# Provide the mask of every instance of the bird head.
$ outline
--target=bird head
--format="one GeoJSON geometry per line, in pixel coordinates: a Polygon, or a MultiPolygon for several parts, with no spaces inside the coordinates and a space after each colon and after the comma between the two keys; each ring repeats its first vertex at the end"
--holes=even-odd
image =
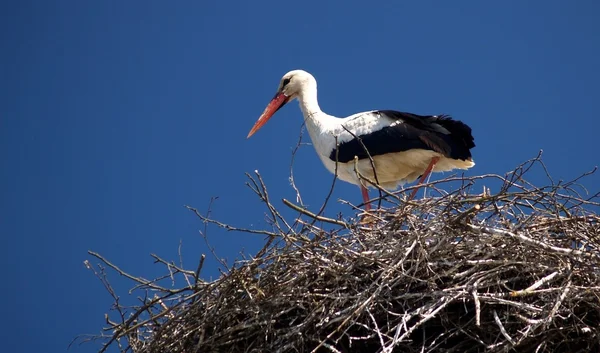
{"type": "Polygon", "coordinates": [[[276,93],[248,134],[247,138],[251,137],[258,130],[282,107],[288,102],[297,98],[301,99],[306,92],[311,89],[316,89],[316,81],[310,73],[302,70],[294,70],[285,74],[281,79],[276,93]]]}

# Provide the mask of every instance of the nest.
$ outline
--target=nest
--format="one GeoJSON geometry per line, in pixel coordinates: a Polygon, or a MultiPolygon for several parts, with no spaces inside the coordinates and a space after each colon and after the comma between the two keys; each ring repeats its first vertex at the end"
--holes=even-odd
{"type": "Polygon", "coordinates": [[[149,280],[128,275],[143,295],[141,304],[128,309],[121,305],[104,272],[106,264],[123,275],[122,270],[97,254],[89,252],[103,262],[99,268],[85,262],[101,279],[115,299],[116,320],[107,318],[107,334],[92,337],[104,340],[100,352],[115,344],[123,352],[515,352],[579,352],[600,351],[600,218],[596,213],[599,194],[583,196],[578,192],[577,180],[537,187],[525,181],[524,175],[534,166],[544,166],[536,157],[504,176],[487,175],[464,178],[455,177],[429,183],[431,197],[409,202],[404,199],[404,192],[382,195],[385,204],[366,219],[327,218],[286,201],[300,215],[290,224],[270,201],[260,175],[251,176],[250,186],[268,207],[272,230],[262,231],[241,229],[221,223],[190,208],[205,224],[215,224],[228,230],[265,234],[267,242],[260,252],[227,268],[219,279],[208,282],[200,278],[204,255],[197,269],[187,270],[153,255],[157,261],[168,267],[168,278],[180,277],[181,287],[174,289],[159,285],[164,278],[149,280]],[[479,194],[472,191],[476,183],[498,184],[497,193],[485,188],[479,194]]]}

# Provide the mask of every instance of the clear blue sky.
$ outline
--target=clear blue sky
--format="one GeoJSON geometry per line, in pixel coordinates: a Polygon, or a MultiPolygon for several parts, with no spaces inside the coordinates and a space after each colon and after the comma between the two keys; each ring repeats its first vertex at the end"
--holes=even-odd
{"type": "MultiPolygon", "coordinates": [[[[7,352],[63,352],[75,334],[99,332],[112,300],[83,264],[91,248],[130,272],[148,277],[160,273],[149,253],[176,260],[178,243],[183,242],[185,264],[192,268],[206,248],[197,232],[203,226],[183,205],[206,209],[211,196],[219,196],[212,215],[241,227],[264,228],[264,209],[245,184],[244,172],[260,170],[274,200],[295,198],[288,181],[291,148],[295,145],[302,119],[296,102],[285,107],[249,141],[245,136],[276,90],[281,75],[292,69],[302,68],[317,76],[321,108],[338,117],[370,109],[393,109],[423,114],[450,114],[472,126],[477,145],[473,151],[477,166],[466,174],[503,173],[542,150],[553,177],[569,179],[599,164],[597,140],[600,114],[600,3],[596,1],[511,1],[496,3],[485,1],[374,2],[278,1],[4,1],[0,7],[0,146],[1,166],[0,231],[3,241],[1,261],[3,272],[3,349],[7,352]]],[[[295,176],[306,203],[317,210],[332,181],[309,145],[298,152],[295,176]]],[[[231,261],[242,251],[255,252],[263,243],[262,237],[229,233],[212,228],[208,234],[218,253],[231,261]]],[[[360,192],[355,186],[339,183],[333,197],[360,203],[360,192]]],[[[130,284],[113,273],[110,278],[124,297],[130,284]]],[[[216,261],[209,260],[203,273],[207,277],[218,275],[216,261]]],[[[596,175],[585,182],[589,189],[599,190],[600,178],[596,175]]],[[[76,352],[95,352],[98,346],[86,345],[72,349],[76,352]]],[[[349,210],[334,202],[326,214],[349,210]]]]}

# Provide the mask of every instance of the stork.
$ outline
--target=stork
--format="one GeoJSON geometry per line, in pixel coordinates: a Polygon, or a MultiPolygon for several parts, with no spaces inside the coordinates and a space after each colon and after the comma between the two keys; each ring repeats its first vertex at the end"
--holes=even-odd
{"type": "MultiPolygon", "coordinates": [[[[329,171],[337,174],[339,179],[360,186],[366,210],[370,210],[369,196],[367,187],[374,187],[357,175],[357,171],[368,180],[378,182],[379,186],[387,190],[393,190],[406,183],[414,182],[418,177],[420,186],[431,172],[441,172],[456,169],[469,169],[475,165],[469,150],[475,146],[470,127],[465,124],[446,115],[419,115],[391,110],[375,110],[358,113],[344,118],[338,118],[324,113],[319,106],[317,95],[317,82],[311,74],[302,70],[294,70],[287,73],[282,77],[275,95],[248,134],[247,139],[254,134],[283,106],[294,99],[298,99],[306,127],[318,156],[329,171]]],[[[419,187],[413,190],[409,200],[414,197],[419,187]]]]}

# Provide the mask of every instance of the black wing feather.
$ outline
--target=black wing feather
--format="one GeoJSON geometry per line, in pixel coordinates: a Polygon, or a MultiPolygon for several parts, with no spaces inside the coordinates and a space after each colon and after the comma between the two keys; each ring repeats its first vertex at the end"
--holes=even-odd
{"type": "MultiPolygon", "coordinates": [[[[368,158],[365,146],[372,157],[379,155],[416,149],[433,150],[447,157],[455,159],[466,160],[471,158],[470,149],[475,146],[470,127],[465,124],[446,115],[436,116],[425,116],[390,110],[382,110],[371,113],[383,115],[391,119],[404,121],[402,122],[365,135],[357,136],[360,140],[354,138],[339,145],[338,162],[345,163],[352,161],[356,155],[360,160],[368,158]]],[[[328,157],[335,162],[337,152],[335,148],[328,157]]]]}

